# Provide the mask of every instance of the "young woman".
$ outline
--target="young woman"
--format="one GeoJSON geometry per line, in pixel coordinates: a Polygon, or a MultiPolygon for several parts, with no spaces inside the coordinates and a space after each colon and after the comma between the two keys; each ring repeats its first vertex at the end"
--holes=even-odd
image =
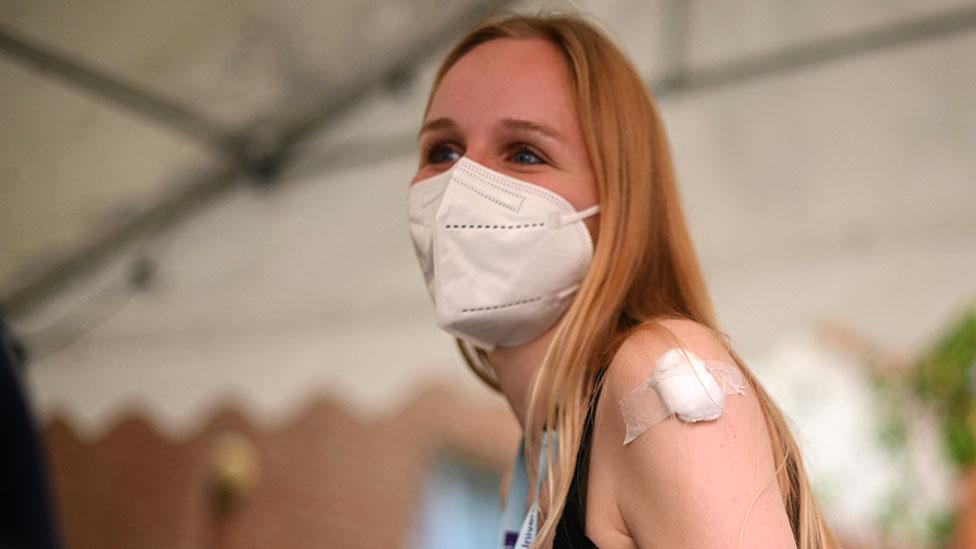
{"type": "Polygon", "coordinates": [[[420,165],[409,191],[410,227],[440,327],[455,335],[468,364],[490,386],[505,395],[525,435],[508,495],[501,547],[707,548],[764,547],[809,549],[836,545],[808,485],[800,453],[781,413],[719,330],[683,215],[663,126],[648,90],[630,62],[606,36],[579,17],[555,16],[512,16],[478,25],[453,48],[437,72],[420,133],[420,165]]]}

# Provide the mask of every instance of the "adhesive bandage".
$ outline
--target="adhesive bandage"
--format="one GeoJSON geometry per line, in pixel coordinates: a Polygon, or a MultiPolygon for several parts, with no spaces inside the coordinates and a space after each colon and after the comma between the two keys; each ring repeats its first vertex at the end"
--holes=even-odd
{"type": "Polygon", "coordinates": [[[619,404],[626,426],[625,445],[649,428],[672,414],[685,421],[692,422],[716,419],[722,414],[726,394],[745,394],[745,384],[740,371],[735,365],[719,361],[705,361],[687,349],[672,348],[659,358],[653,374],[621,400],[619,404]]]}

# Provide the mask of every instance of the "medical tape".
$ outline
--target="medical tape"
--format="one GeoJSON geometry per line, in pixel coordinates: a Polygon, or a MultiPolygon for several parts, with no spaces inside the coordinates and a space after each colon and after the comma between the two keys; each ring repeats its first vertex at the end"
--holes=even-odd
{"type": "Polygon", "coordinates": [[[705,361],[687,349],[673,348],[662,355],[658,360],[653,374],[618,402],[627,428],[623,444],[628,444],[649,428],[673,414],[686,422],[694,422],[716,419],[722,414],[726,394],[745,394],[746,386],[741,372],[735,365],[720,361],[705,361]]]}

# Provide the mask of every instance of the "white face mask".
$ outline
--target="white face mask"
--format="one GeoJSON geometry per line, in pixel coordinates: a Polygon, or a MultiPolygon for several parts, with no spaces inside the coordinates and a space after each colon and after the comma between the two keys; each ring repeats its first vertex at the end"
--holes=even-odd
{"type": "Polygon", "coordinates": [[[592,259],[593,242],[582,220],[599,212],[598,204],[578,212],[563,197],[543,187],[505,175],[462,156],[448,171],[412,185],[408,193],[410,229],[429,292],[435,304],[437,325],[445,331],[487,350],[500,346],[514,346],[534,339],[554,325],[565,311],[584,276],[592,259]]]}

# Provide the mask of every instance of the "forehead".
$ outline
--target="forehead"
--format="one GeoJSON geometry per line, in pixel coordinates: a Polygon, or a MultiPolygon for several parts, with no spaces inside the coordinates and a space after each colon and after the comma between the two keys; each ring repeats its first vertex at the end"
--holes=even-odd
{"type": "Polygon", "coordinates": [[[543,122],[564,129],[577,123],[575,100],[571,76],[562,52],[553,43],[540,39],[516,39],[504,38],[490,41],[476,47],[461,58],[445,75],[432,98],[427,118],[452,117],[461,124],[478,122],[472,119],[493,119],[510,117],[543,122]]]}

